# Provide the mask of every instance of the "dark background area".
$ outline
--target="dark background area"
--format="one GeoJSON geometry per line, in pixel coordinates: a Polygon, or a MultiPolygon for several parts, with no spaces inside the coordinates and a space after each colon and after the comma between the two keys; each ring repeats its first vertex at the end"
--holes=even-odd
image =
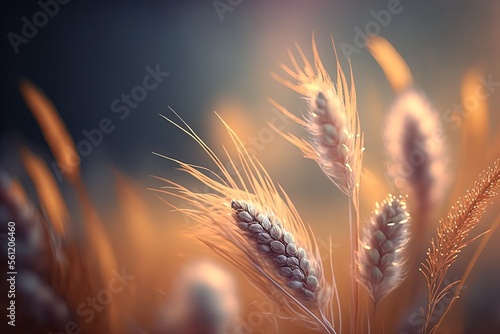
{"type": "MultiPolygon", "coordinates": [[[[169,105],[203,134],[207,129],[201,126],[211,118],[219,100],[230,96],[258,115],[270,110],[254,110],[266,96],[274,96],[281,87],[269,77],[269,71],[278,69],[277,62],[287,61],[286,48],[293,48],[295,41],[308,48],[314,30],[321,48],[328,50],[330,33],[338,43],[345,42],[353,45],[354,27],[362,27],[373,18],[369,11],[386,9],[389,1],[272,1],[244,1],[219,17],[212,1],[72,1],[60,6],[58,13],[47,22],[27,44],[21,44],[16,55],[7,37],[9,31],[20,35],[24,16],[31,22],[33,15],[42,9],[36,1],[3,1],[1,5],[1,40],[0,139],[7,150],[15,138],[21,137],[44,148],[44,141],[36,123],[21,98],[17,85],[18,78],[27,77],[39,85],[54,102],[76,141],[85,139],[81,131],[96,128],[102,118],[110,118],[116,127],[81,165],[84,171],[97,156],[132,174],[157,172],[159,161],[149,153],[167,145],[172,156],[178,156],[181,150],[189,154],[175,137],[178,133],[161,121],[157,114],[166,112],[169,105]],[[111,110],[110,103],[142,82],[146,66],[156,66],[171,74],[122,122],[111,110]]],[[[462,68],[470,64],[485,63],[496,54],[487,51],[499,46],[498,35],[488,34],[495,10],[494,1],[401,1],[402,12],[394,16],[387,27],[383,27],[380,33],[397,47],[411,67],[417,80],[439,107],[445,108],[458,99],[457,95],[462,68]]],[[[391,93],[378,68],[367,52],[351,55],[359,98],[361,116],[369,106],[363,98],[375,87],[383,87],[377,94],[390,99],[391,93]]]]}

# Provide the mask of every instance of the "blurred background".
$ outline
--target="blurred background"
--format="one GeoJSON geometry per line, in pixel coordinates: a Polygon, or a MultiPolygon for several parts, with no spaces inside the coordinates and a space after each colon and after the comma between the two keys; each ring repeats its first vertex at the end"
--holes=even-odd
{"type": "MultiPolygon", "coordinates": [[[[304,160],[291,145],[270,130],[268,122],[281,125],[288,131],[301,131],[276,112],[266,98],[271,97],[298,115],[306,109],[306,103],[270,77],[269,72],[283,73],[278,63],[289,63],[287,51],[298,43],[310,58],[313,31],[324,64],[334,76],[335,62],[331,36],[335,41],[341,65],[347,73],[351,63],[357,92],[358,109],[366,141],[365,164],[385,185],[361,197],[361,219],[365,220],[376,201],[384,200],[386,191],[394,190],[386,181],[380,134],[385,114],[394,98],[394,94],[380,67],[363,45],[364,34],[374,33],[384,37],[399,51],[410,67],[416,83],[432,101],[443,122],[454,167],[465,158],[460,154],[461,128],[469,116],[463,110],[463,87],[465,79],[471,75],[492,94],[482,102],[489,111],[489,129],[498,139],[500,98],[500,3],[496,1],[325,1],[155,1],[62,1],[47,10],[49,1],[6,1],[1,1],[0,167],[25,184],[27,195],[36,196],[23,168],[18,151],[21,142],[43,158],[53,173],[71,211],[77,208],[68,182],[62,178],[38,125],[20,94],[19,79],[27,78],[40,87],[53,102],[79,149],[81,173],[96,208],[105,215],[117,249],[128,247],[120,237],[121,224],[112,211],[121,205],[115,201],[115,169],[131,178],[140,189],[162,186],[152,175],[183,181],[185,176],[174,169],[176,165],[151,153],[155,152],[188,162],[213,167],[204,153],[192,140],[161,118],[159,113],[173,118],[172,107],[218,153],[230,142],[214,112],[222,116],[264,164],[275,181],[283,186],[294,202],[304,221],[312,225],[318,236],[331,232],[335,251],[341,254],[348,250],[346,198],[324,176],[313,162],[304,160]],[[36,14],[45,10],[49,15],[36,14]]],[[[208,252],[194,241],[187,246],[168,236],[190,226],[190,222],[167,208],[148,191],[140,198],[147,203],[153,225],[163,233],[158,252],[168,249],[170,255],[180,257],[163,270],[164,291],[182,262],[208,252]]],[[[500,278],[497,253],[492,239],[470,281],[462,305],[476,305],[475,295],[495,296],[481,303],[491,311],[485,317],[500,318],[500,289],[492,283],[483,291],[481,271],[488,267],[488,276],[500,278]]],[[[252,312],[252,293],[246,291],[242,300],[244,312],[252,312]]],[[[461,184],[458,195],[472,185],[476,177],[476,172],[461,184]]],[[[499,214],[493,208],[481,230],[485,230],[499,214]]],[[[484,169],[492,160],[473,161],[476,171],[484,169]]],[[[434,220],[448,212],[445,204],[434,220]]],[[[327,238],[319,237],[320,247],[327,244],[327,238]]],[[[265,330],[255,324],[254,332],[265,330]]],[[[499,142],[487,141],[488,148],[499,142]]],[[[339,268],[346,264],[339,259],[339,268]]]]}

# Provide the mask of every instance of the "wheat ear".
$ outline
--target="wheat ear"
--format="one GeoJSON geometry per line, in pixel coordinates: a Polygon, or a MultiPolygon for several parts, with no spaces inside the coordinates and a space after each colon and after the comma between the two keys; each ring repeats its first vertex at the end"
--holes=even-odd
{"type": "Polygon", "coordinates": [[[351,70],[351,87],[349,88],[345,75],[341,68],[337,57],[337,82],[333,82],[323,65],[313,37],[314,68],[308,60],[300,47],[296,46],[304,65],[302,70],[293,54],[289,51],[289,56],[294,68],[293,70],[284,64],[280,64],[285,72],[291,76],[294,82],[285,79],[271,72],[271,76],[281,83],[302,95],[308,102],[308,109],[303,120],[294,116],[282,106],[272,100],[270,101],[276,108],[306,129],[310,136],[311,140],[304,140],[276,129],[274,129],[302,151],[305,157],[316,161],[323,171],[338,188],[349,197],[353,197],[356,191],[361,171],[363,149],[363,137],[360,130],[360,123],[356,108],[355,88],[351,70]]]}
{"type": "Polygon", "coordinates": [[[285,230],[281,221],[276,217],[260,210],[256,209],[253,205],[241,200],[236,200],[231,202],[231,206],[234,211],[233,216],[238,227],[245,231],[255,244],[256,249],[267,256],[270,264],[275,266],[278,273],[285,278],[286,284],[289,288],[302,294],[302,297],[313,300],[316,298],[315,293],[319,286],[317,278],[313,268],[311,268],[311,262],[307,258],[306,250],[297,247],[293,235],[285,230]]]}
{"type": "Polygon", "coordinates": [[[410,216],[407,209],[406,204],[402,197],[397,197],[390,195],[382,204],[376,203],[376,208],[372,214],[362,236],[360,247],[357,256],[357,265],[356,278],[366,289],[375,304],[379,302],[392,291],[400,285],[406,276],[406,262],[407,258],[406,249],[409,239],[409,226],[410,216]]]}
{"type": "Polygon", "coordinates": [[[209,188],[210,192],[194,192],[175,182],[163,179],[169,185],[163,189],[151,189],[156,191],[180,198],[183,202],[182,207],[171,205],[198,223],[193,233],[214,251],[242,270],[252,285],[277,304],[278,314],[265,314],[271,317],[279,317],[298,320],[311,327],[321,328],[328,333],[336,333],[333,327],[332,286],[325,278],[317,244],[309,228],[304,224],[290,200],[283,191],[279,192],[270,177],[260,163],[248,153],[241,141],[230,127],[222,121],[235,145],[237,152],[236,159],[226,151],[227,164],[223,164],[219,158],[196,134],[186,123],[184,128],[166,117],[166,119],[194,139],[205,151],[217,166],[218,172],[216,173],[205,168],[192,165],[169,158],[179,164],[181,169],[209,188]],[[282,273],[294,278],[284,280],[282,273]],[[297,256],[291,257],[290,252],[297,256]],[[267,255],[261,253],[266,250],[267,255]]]}
{"type": "MultiPolygon", "coordinates": [[[[446,219],[441,219],[438,226],[436,235],[431,241],[431,245],[427,253],[427,258],[420,269],[426,280],[428,287],[428,302],[426,316],[426,322],[424,330],[427,333],[436,307],[443,297],[452,292],[451,289],[460,281],[455,281],[443,287],[442,287],[447,271],[455,262],[461,250],[478,237],[468,239],[469,234],[478,224],[487,207],[491,203],[490,199],[496,195],[495,189],[500,185],[500,160],[495,160],[493,166],[482,172],[471,191],[468,191],[464,198],[460,198],[452,208],[446,219]]],[[[437,325],[430,329],[430,333],[434,332],[439,324],[438,321],[437,325]]],[[[458,298],[457,294],[454,298],[458,298]]]]}
{"type": "Polygon", "coordinates": [[[410,88],[399,94],[393,104],[386,118],[383,134],[387,163],[387,169],[396,186],[404,193],[409,193],[416,206],[416,211],[422,219],[442,200],[450,181],[449,161],[442,126],[438,114],[424,94],[414,89],[410,88]]]}

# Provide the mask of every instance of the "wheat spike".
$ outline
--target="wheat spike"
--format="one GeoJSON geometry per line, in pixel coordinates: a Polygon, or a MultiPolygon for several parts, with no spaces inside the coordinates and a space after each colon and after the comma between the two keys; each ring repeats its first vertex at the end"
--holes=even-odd
{"type": "Polygon", "coordinates": [[[405,202],[402,197],[397,197],[391,195],[381,204],[376,204],[377,207],[371,216],[369,222],[364,231],[357,256],[357,280],[365,287],[375,304],[379,302],[392,291],[400,285],[404,279],[407,271],[405,267],[407,256],[406,252],[406,247],[409,240],[409,226],[410,216],[407,210],[405,202]]]}
{"type": "Polygon", "coordinates": [[[272,105],[296,122],[305,127],[312,139],[307,141],[290,134],[274,129],[302,151],[305,157],[316,161],[323,171],[338,188],[349,197],[354,197],[360,177],[363,152],[363,136],[360,131],[360,123],[356,108],[355,89],[351,71],[351,87],[349,88],[344,74],[337,59],[337,83],[333,82],[323,65],[313,38],[314,68],[306,58],[301,48],[297,45],[297,49],[304,64],[304,69],[302,69],[293,55],[289,50],[289,56],[293,65],[294,69],[282,64],[284,71],[292,77],[294,82],[284,79],[277,74],[271,73],[273,78],[302,95],[308,102],[309,107],[303,121],[294,116],[283,107],[271,100],[272,105]]]}
{"type": "Polygon", "coordinates": [[[283,191],[279,192],[265,170],[256,159],[247,152],[243,144],[230,127],[222,121],[237,149],[236,159],[226,151],[228,163],[224,164],[186,123],[185,128],[167,119],[195,140],[207,153],[218,168],[218,173],[210,171],[210,176],[206,175],[207,168],[192,165],[169,158],[179,164],[181,169],[208,187],[211,192],[194,192],[175,182],[163,179],[169,185],[163,189],[152,190],[180,198],[190,208],[176,206],[167,201],[171,205],[198,223],[193,233],[217,253],[241,269],[249,280],[258,290],[278,304],[279,314],[266,314],[266,316],[296,319],[312,327],[320,327],[328,333],[335,333],[332,324],[332,286],[323,275],[323,268],[315,239],[301,219],[290,200],[283,191]],[[291,270],[289,277],[296,277],[285,282],[277,269],[278,264],[286,265],[287,259],[291,270]],[[285,255],[287,250],[295,254],[300,250],[294,250],[295,245],[302,247],[300,253],[307,252],[307,262],[304,254],[300,256],[303,261],[285,255]],[[277,256],[265,255],[257,250],[272,252],[277,256]],[[248,232],[242,233],[241,227],[248,232]]]}
{"type": "Polygon", "coordinates": [[[318,288],[318,279],[315,275],[314,269],[311,267],[311,263],[307,258],[306,250],[297,247],[293,235],[285,230],[281,221],[273,215],[258,209],[250,203],[240,200],[233,200],[230,205],[234,211],[233,217],[238,227],[247,233],[249,237],[255,240],[255,245],[258,251],[268,256],[268,261],[273,263],[280,275],[286,279],[286,285],[292,289],[301,293],[303,298],[315,300],[315,292],[318,288]]]}
{"type": "MultiPolygon", "coordinates": [[[[500,160],[496,160],[493,165],[481,173],[473,188],[463,198],[459,198],[445,219],[440,219],[436,235],[431,241],[431,245],[427,253],[427,259],[422,265],[421,271],[426,279],[429,293],[428,297],[427,314],[427,321],[425,327],[425,333],[429,326],[436,306],[444,296],[451,293],[451,289],[460,281],[455,281],[443,287],[442,287],[447,271],[455,262],[461,250],[465,247],[473,240],[478,238],[468,239],[470,233],[478,224],[487,207],[491,203],[490,199],[497,195],[495,190],[500,184],[500,160]]],[[[430,330],[431,334],[437,327],[437,325],[430,330]]]]}
{"type": "Polygon", "coordinates": [[[404,193],[408,193],[415,202],[419,213],[426,213],[441,201],[450,182],[449,160],[444,139],[444,135],[439,116],[423,93],[411,88],[406,90],[398,95],[387,116],[383,132],[388,171],[396,186],[404,193]]]}

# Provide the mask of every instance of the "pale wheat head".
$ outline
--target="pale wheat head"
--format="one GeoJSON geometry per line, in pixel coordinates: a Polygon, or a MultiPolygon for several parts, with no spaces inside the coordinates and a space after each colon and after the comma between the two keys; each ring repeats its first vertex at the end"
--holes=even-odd
{"type": "Polygon", "coordinates": [[[363,152],[363,136],[360,130],[360,124],[356,108],[355,89],[351,71],[351,87],[349,87],[345,76],[337,59],[337,82],[333,82],[323,65],[313,40],[314,68],[310,63],[298,45],[297,49],[303,63],[303,69],[289,50],[289,54],[294,70],[285,65],[281,65],[285,72],[290,75],[293,81],[287,80],[273,73],[271,74],[275,79],[302,95],[308,101],[308,109],[302,120],[294,116],[282,106],[271,100],[272,104],[286,115],[304,127],[310,135],[310,140],[304,140],[276,129],[280,133],[303,152],[304,156],[317,162],[323,171],[340,190],[349,197],[353,197],[357,191],[361,169],[363,152]]]}
{"type": "Polygon", "coordinates": [[[236,282],[233,274],[227,271],[216,263],[207,259],[200,259],[182,266],[176,273],[175,283],[170,290],[168,299],[153,318],[150,334],[168,333],[209,334],[239,334],[237,326],[240,305],[238,295],[236,291],[236,282]]]}
{"type": "Polygon", "coordinates": [[[401,284],[406,275],[406,262],[407,258],[406,249],[409,239],[409,226],[410,216],[407,210],[405,202],[402,197],[395,197],[391,195],[381,204],[376,203],[376,209],[372,214],[362,236],[359,250],[357,256],[357,265],[356,278],[363,285],[374,302],[376,304],[401,284]]]}

